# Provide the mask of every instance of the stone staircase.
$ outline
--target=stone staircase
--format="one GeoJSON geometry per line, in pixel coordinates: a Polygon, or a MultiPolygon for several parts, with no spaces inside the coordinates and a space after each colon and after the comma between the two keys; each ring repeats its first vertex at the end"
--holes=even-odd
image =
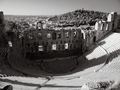
{"type": "Polygon", "coordinates": [[[118,33],[113,34],[111,37],[105,39],[104,41],[106,41],[106,44],[102,45],[102,47],[104,47],[107,51],[109,54],[109,59],[108,57],[109,61],[109,64],[105,66],[105,67],[100,70],[100,71],[104,72],[102,71],[107,72],[120,72],[120,34],[118,33]],[[113,39],[114,38],[114,40],[110,40],[113,39]]]}
{"type": "Polygon", "coordinates": [[[48,79],[40,77],[38,78],[32,77],[18,76],[4,76],[6,77],[1,77],[1,79],[6,80],[10,80],[16,82],[26,83],[31,84],[29,83],[37,84],[41,85],[43,83],[47,81],[48,81],[48,79]],[[29,81],[29,82],[28,83],[28,81],[29,81]]]}

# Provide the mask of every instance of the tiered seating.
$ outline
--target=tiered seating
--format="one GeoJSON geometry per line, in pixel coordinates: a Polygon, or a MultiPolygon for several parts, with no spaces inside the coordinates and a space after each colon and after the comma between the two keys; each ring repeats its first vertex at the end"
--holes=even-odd
{"type": "Polygon", "coordinates": [[[106,44],[102,45],[102,47],[104,47],[107,51],[109,54],[109,58],[108,56],[109,62],[109,64],[105,66],[105,67],[101,69],[101,71],[112,72],[118,71],[117,72],[119,71],[120,73],[120,37],[119,33],[115,33],[109,36],[109,37],[105,39],[106,44]]]}

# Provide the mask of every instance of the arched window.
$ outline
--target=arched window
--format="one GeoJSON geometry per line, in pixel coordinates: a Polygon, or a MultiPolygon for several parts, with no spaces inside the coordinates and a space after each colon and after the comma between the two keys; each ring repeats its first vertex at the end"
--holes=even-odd
{"type": "Polygon", "coordinates": [[[61,45],[63,41],[61,39],[60,43],[61,45]]]}
{"type": "Polygon", "coordinates": [[[96,36],[94,36],[93,41],[95,44],[96,40],[96,36]]]}
{"type": "Polygon", "coordinates": [[[0,17],[0,24],[4,23],[3,22],[3,21],[0,17]]]}
{"type": "Polygon", "coordinates": [[[43,29],[43,25],[42,21],[39,21],[37,24],[37,28],[39,29],[43,29]]]}
{"type": "Polygon", "coordinates": [[[0,24],[3,24],[3,18],[4,20],[3,16],[4,18],[3,12],[0,12],[0,24]]]}
{"type": "Polygon", "coordinates": [[[68,38],[69,36],[69,32],[65,32],[65,37],[68,38]]]}
{"type": "Polygon", "coordinates": [[[77,32],[75,30],[74,32],[74,37],[76,37],[77,36],[77,32]]]}
{"type": "Polygon", "coordinates": [[[51,38],[51,33],[47,33],[47,38],[51,38]]]}
{"type": "Polygon", "coordinates": [[[82,30],[81,34],[81,38],[84,39],[85,39],[85,32],[82,30]]]}
{"type": "Polygon", "coordinates": [[[70,44],[70,49],[72,49],[72,44],[70,44]]]}
{"type": "Polygon", "coordinates": [[[8,41],[9,48],[10,47],[12,47],[13,46],[11,41],[8,41]]]}
{"type": "Polygon", "coordinates": [[[38,51],[43,51],[43,46],[41,45],[38,46],[38,51]]]}
{"type": "Polygon", "coordinates": [[[55,40],[56,40],[56,33],[54,31],[52,34],[52,39],[55,40]]]}
{"type": "Polygon", "coordinates": [[[110,22],[112,21],[112,16],[114,16],[110,13],[107,18],[107,21],[110,22]]]}
{"type": "Polygon", "coordinates": [[[99,23],[98,20],[95,24],[95,30],[99,30],[99,23]]]}
{"type": "Polygon", "coordinates": [[[57,48],[56,44],[52,44],[52,50],[57,50],[57,48]]]}
{"type": "Polygon", "coordinates": [[[38,33],[38,38],[41,39],[42,39],[42,33],[38,33]]]}
{"type": "Polygon", "coordinates": [[[84,35],[82,32],[81,37],[83,40],[84,35]]]}
{"type": "Polygon", "coordinates": [[[106,25],[106,29],[104,30],[108,30],[108,22],[106,25]]]}
{"type": "Polygon", "coordinates": [[[61,33],[58,33],[57,36],[58,39],[62,38],[61,37],[61,33]]]}
{"type": "Polygon", "coordinates": [[[65,49],[68,49],[69,48],[68,43],[65,43],[65,49]]]}
{"type": "Polygon", "coordinates": [[[58,50],[62,49],[61,48],[60,44],[59,46],[58,44],[58,50]]]}
{"type": "Polygon", "coordinates": [[[62,45],[62,50],[64,50],[64,45],[62,45]]]}

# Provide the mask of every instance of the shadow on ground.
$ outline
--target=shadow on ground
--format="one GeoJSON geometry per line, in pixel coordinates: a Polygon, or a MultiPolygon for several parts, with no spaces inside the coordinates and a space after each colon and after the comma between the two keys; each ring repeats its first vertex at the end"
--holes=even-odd
{"type": "Polygon", "coordinates": [[[0,79],[0,81],[13,84],[16,85],[28,86],[32,86],[33,88],[33,86],[39,88],[45,87],[52,88],[81,88],[81,86],[74,86],[70,85],[72,86],[68,85],[70,86],[65,85],[61,85],[51,84],[47,84],[43,85],[31,83],[27,83],[14,80],[6,79],[0,79]]]}
{"type": "MultiPolygon", "coordinates": [[[[68,58],[64,58],[63,60],[59,59],[54,59],[51,61],[47,61],[47,60],[43,62],[38,62],[40,63],[33,61],[27,60],[21,56],[19,55],[22,53],[20,53],[18,48],[16,46],[14,49],[10,49],[13,51],[11,52],[10,50],[9,57],[8,61],[11,66],[18,71],[25,74],[26,76],[28,76],[26,75],[35,77],[44,76],[42,77],[49,76],[54,76],[65,75],[77,72],[82,71],[86,69],[94,66],[99,65],[105,62],[107,58],[106,59],[107,55],[105,55],[101,57],[92,59],[93,60],[87,60],[87,57],[86,59],[85,55],[90,53],[96,48],[101,45],[106,44],[104,43],[106,42],[102,41],[98,43],[97,43],[94,48],[81,57],[81,56],[72,57],[68,58]]],[[[117,54],[115,53],[119,51],[115,51],[110,54],[112,55],[117,54]]]]}

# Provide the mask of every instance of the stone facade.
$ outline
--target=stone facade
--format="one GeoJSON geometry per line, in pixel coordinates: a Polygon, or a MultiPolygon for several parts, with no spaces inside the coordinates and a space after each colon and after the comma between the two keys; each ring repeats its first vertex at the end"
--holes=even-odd
{"type": "Polygon", "coordinates": [[[83,48],[83,52],[84,52],[89,49],[91,45],[103,38],[105,35],[106,37],[106,34],[110,33],[112,31],[116,31],[116,30],[118,27],[118,19],[116,11],[115,13],[113,12],[109,14],[107,20],[107,21],[102,20],[98,20],[91,30],[87,27],[82,27],[81,25],[82,29],[81,27],[82,32],[84,35],[83,43],[82,44],[83,48]]]}
{"type": "Polygon", "coordinates": [[[2,33],[4,29],[4,17],[3,12],[0,12],[0,33],[2,33]]]}
{"type": "Polygon", "coordinates": [[[23,37],[20,38],[22,51],[24,57],[30,58],[35,57],[35,59],[42,58],[48,58],[61,57],[65,57],[75,55],[80,55],[82,54],[90,48],[90,46],[102,38],[108,33],[115,30],[117,27],[117,13],[110,13],[106,21],[102,20],[98,20],[95,25],[96,26],[87,26],[71,27],[67,26],[69,27],[60,28],[62,27],[48,28],[50,29],[43,27],[45,25],[41,22],[38,22],[37,25],[36,29],[32,29],[28,31],[25,31],[23,37]]]}
{"type": "Polygon", "coordinates": [[[81,30],[78,28],[74,27],[70,28],[71,27],[67,28],[69,27],[65,28],[59,28],[49,29],[45,29],[31,30],[30,32],[26,31],[24,34],[25,37],[24,37],[21,39],[23,51],[25,56],[30,54],[31,53],[38,57],[42,55],[42,57],[55,57],[68,56],[82,53],[81,49],[82,43],[81,34],[81,30]]]}
{"type": "Polygon", "coordinates": [[[4,31],[5,29],[4,16],[3,12],[0,12],[0,47],[4,47],[6,44],[7,43],[5,33],[4,31]]]}
{"type": "MultiPolygon", "coordinates": [[[[95,26],[87,26],[71,27],[70,26],[66,27],[58,27],[46,28],[44,24],[41,21],[37,23],[37,27],[35,29],[33,28],[29,30],[24,31],[22,34],[23,35],[17,35],[17,36],[20,46],[22,53],[23,56],[29,58],[30,58],[34,57],[35,59],[44,58],[45,58],[64,57],[77,55],[81,55],[89,49],[91,45],[95,43],[102,38],[108,33],[112,31],[115,31],[118,26],[118,22],[117,13],[110,13],[106,21],[101,19],[96,22],[95,26]]],[[[9,45],[12,45],[12,41],[13,42],[12,40],[9,45]]]]}
{"type": "Polygon", "coordinates": [[[8,45],[7,40],[4,30],[5,30],[4,18],[4,15],[2,11],[0,11],[0,58],[3,57],[1,58],[5,58],[7,54],[7,45],[8,47],[7,43],[8,45]]]}

